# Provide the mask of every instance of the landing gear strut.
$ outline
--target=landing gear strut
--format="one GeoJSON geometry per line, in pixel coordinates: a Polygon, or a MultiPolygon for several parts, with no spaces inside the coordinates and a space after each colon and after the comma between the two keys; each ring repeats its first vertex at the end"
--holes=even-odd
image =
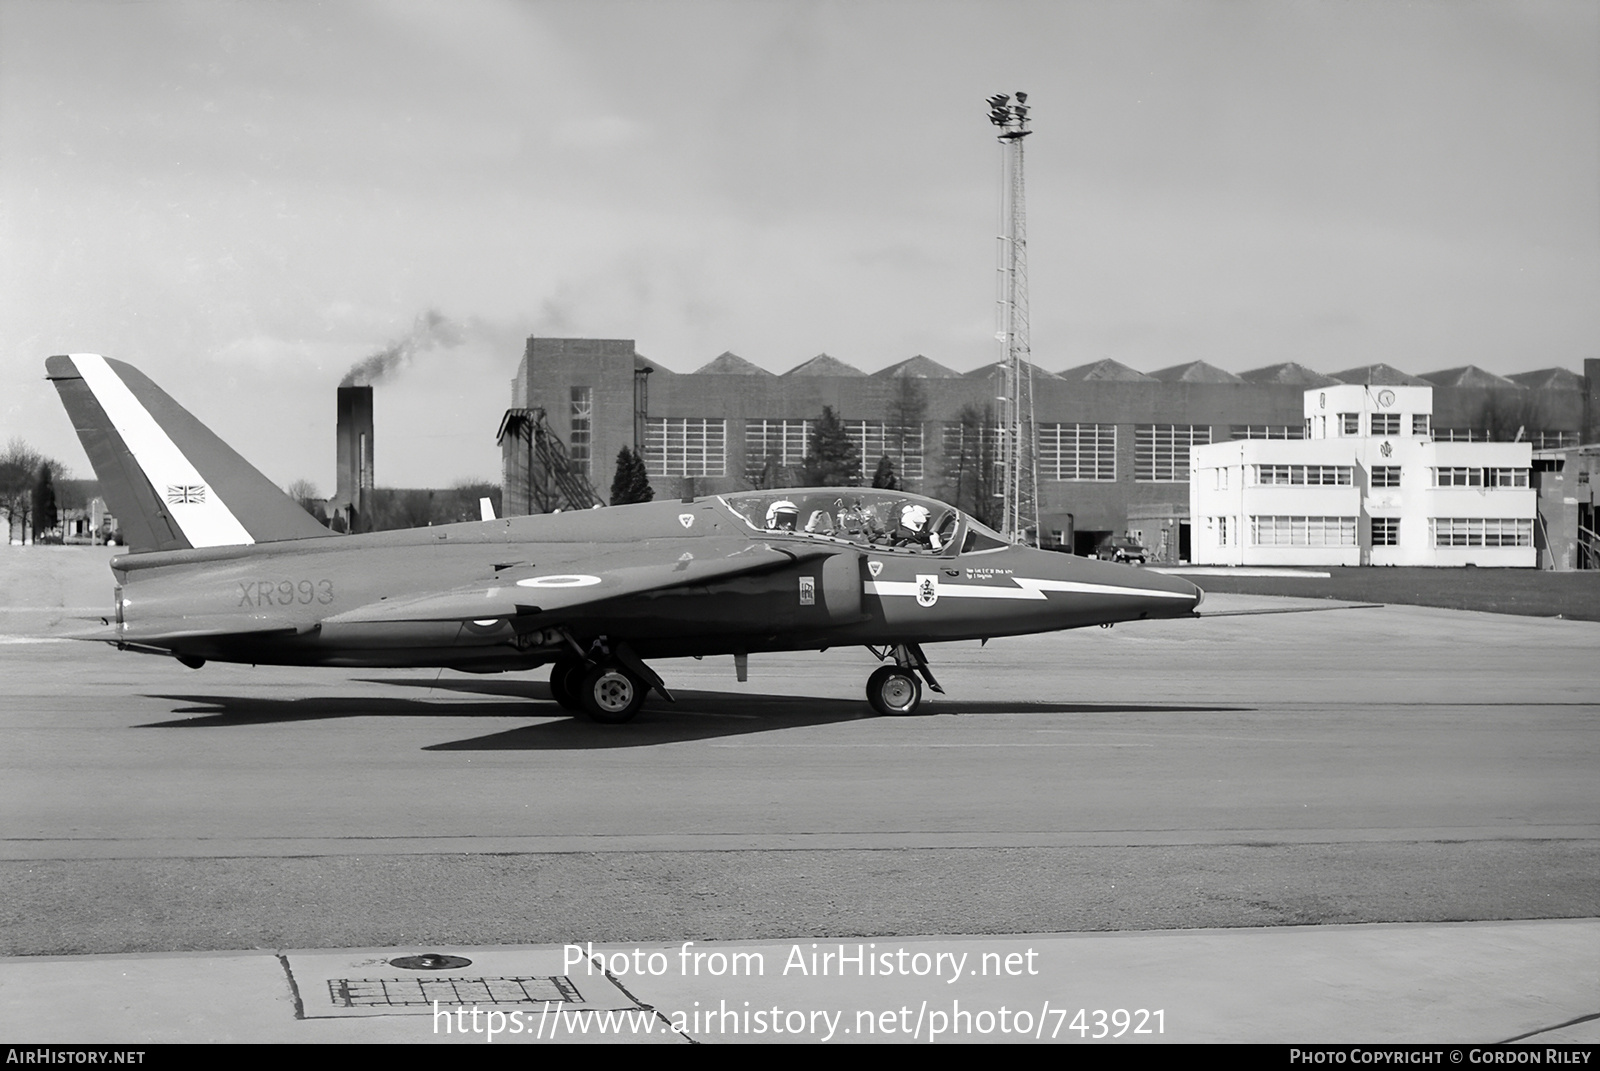
{"type": "Polygon", "coordinates": [[[921,701],[922,688],[919,673],[933,691],[943,694],[943,690],[932,675],[925,658],[918,644],[899,644],[882,651],[869,647],[881,660],[892,656],[896,664],[879,667],[870,677],[866,689],[868,703],[880,714],[894,716],[910,715],[915,712],[921,701]]]}

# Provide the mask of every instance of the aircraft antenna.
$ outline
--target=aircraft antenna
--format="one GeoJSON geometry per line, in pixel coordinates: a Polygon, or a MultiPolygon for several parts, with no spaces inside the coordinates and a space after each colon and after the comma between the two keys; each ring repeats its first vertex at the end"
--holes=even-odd
{"type": "Polygon", "coordinates": [[[1002,534],[1015,543],[1038,543],[1037,452],[1030,345],[1025,213],[1024,140],[1030,132],[1027,94],[1019,91],[1012,96],[1001,94],[988,98],[990,122],[998,128],[997,138],[1001,149],[1000,232],[997,243],[997,339],[1001,345],[999,412],[1001,459],[1002,534]]]}

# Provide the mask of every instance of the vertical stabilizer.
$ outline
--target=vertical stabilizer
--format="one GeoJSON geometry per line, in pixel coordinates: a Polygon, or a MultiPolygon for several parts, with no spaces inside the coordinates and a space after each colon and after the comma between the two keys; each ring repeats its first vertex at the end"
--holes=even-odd
{"type": "Polygon", "coordinates": [[[118,520],[130,549],[136,552],[236,545],[332,535],[321,524],[145,376],[130,365],[91,353],[48,357],[46,374],[55,384],[100,481],[102,494],[118,520]]]}

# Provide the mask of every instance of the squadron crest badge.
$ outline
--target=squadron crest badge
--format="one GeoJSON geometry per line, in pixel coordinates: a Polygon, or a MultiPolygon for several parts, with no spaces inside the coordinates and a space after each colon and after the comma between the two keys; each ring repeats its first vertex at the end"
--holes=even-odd
{"type": "Polygon", "coordinates": [[[917,574],[916,579],[916,598],[919,605],[925,607],[932,607],[938,601],[938,579],[937,574],[917,574]]]}
{"type": "Polygon", "coordinates": [[[871,576],[875,578],[881,573],[883,565],[882,561],[873,560],[869,560],[868,565],[868,570],[871,576]]]}
{"type": "Polygon", "coordinates": [[[694,519],[694,515],[689,513],[679,514],[678,519],[681,525],[686,529],[692,526],[694,519]]]}

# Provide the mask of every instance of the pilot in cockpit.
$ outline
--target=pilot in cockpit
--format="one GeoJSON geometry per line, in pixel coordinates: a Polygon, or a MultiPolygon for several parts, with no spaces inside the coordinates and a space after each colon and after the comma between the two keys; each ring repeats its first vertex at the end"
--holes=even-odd
{"type": "Polygon", "coordinates": [[[767,510],[765,528],[770,531],[783,531],[792,532],[797,529],[799,520],[799,509],[792,501],[781,499],[772,503],[767,510]]]}
{"type": "Polygon", "coordinates": [[[887,542],[892,546],[919,547],[930,547],[930,512],[925,506],[915,503],[910,503],[901,508],[897,525],[889,534],[887,542]]]}

